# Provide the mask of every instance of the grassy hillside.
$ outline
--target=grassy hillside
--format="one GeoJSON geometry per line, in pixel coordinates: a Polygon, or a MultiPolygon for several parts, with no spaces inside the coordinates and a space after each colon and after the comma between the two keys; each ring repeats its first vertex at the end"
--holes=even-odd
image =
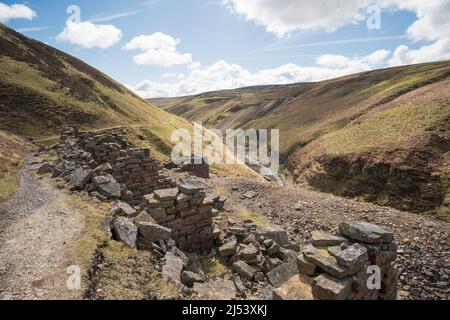
{"type": "MultiPolygon", "coordinates": [[[[192,131],[192,125],[189,121],[164,111],[139,97],[122,85],[78,59],[38,41],[26,37],[0,24],[0,130],[24,137],[31,137],[43,144],[53,143],[58,137],[63,124],[77,125],[86,130],[98,130],[120,126],[128,128],[130,132],[130,139],[139,146],[151,147],[153,155],[161,160],[167,160],[170,155],[172,144],[170,140],[173,131],[182,127],[192,131]]],[[[254,175],[249,169],[236,166],[232,168],[226,168],[226,172],[233,172],[239,175],[254,175]]],[[[218,168],[219,174],[222,168],[218,168]]]]}
{"type": "Polygon", "coordinates": [[[282,86],[258,87],[207,93],[195,96],[167,100],[155,98],[154,103],[166,110],[191,120],[202,120],[207,126],[223,129],[232,127],[255,128],[279,128],[282,152],[284,163],[296,181],[326,191],[419,212],[448,212],[448,207],[444,206],[448,201],[449,162],[450,84],[450,61],[371,71],[316,83],[306,83],[282,86]]]}
{"type": "MultiPolygon", "coordinates": [[[[188,123],[161,110],[141,99],[124,87],[107,76],[77,59],[42,43],[23,36],[0,24],[0,129],[22,135],[27,135],[37,138],[59,133],[61,125],[69,123],[80,125],[87,128],[137,124],[152,126],[189,127],[188,123]]],[[[157,127],[154,135],[159,135],[157,127]]]]}

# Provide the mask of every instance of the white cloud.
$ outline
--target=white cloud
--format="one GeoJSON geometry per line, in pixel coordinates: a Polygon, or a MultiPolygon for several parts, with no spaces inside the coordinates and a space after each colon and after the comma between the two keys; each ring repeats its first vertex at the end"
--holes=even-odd
{"type": "Polygon", "coordinates": [[[338,55],[325,55],[318,58],[314,67],[302,67],[295,64],[288,64],[272,69],[267,69],[254,73],[238,65],[226,63],[225,61],[221,60],[208,67],[200,67],[196,69],[192,69],[187,75],[181,74],[172,82],[158,82],[145,80],[130,88],[140,95],[146,98],[190,95],[208,91],[227,89],[256,85],[277,84],[281,84],[316,81],[328,79],[353,73],[370,70],[386,62],[389,52],[381,50],[366,56],[351,58],[338,55]]]}
{"type": "Polygon", "coordinates": [[[449,20],[450,12],[450,1],[446,0],[431,0],[427,1],[421,0],[396,0],[399,8],[415,12],[418,18],[409,28],[407,32],[411,39],[416,40],[424,40],[433,41],[450,37],[450,18],[449,20]]]}
{"type": "Polygon", "coordinates": [[[2,3],[0,3],[0,21],[6,22],[7,21],[14,19],[24,19],[31,20],[37,16],[36,12],[34,11],[30,8],[25,5],[21,4],[13,4],[9,5],[2,3]]]}
{"type": "Polygon", "coordinates": [[[164,73],[161,77],[163,79],[168,79],[177,77],[177,74],[176,73],[166,72],[168,73],[164,73]]]}
{"type": "Polygon", "coordinates": [[[176,48],[180,41],[180,40],[160,32],[158,32],[151,35],[141,35],[134,38],[123,47],[124,50],[140,50],[144,52],[133,57],[133,61],[137,64],[142,65],[158,65],[168,67],[178,65],[188,64],[192,62],[192,55],[188,53],[179,53],[176,48]]]}
{"type": "Polygon", "coordinates": [[[55,39],[59,41],[65,41],[75,45],[78,45],[84,48],[99,48],[106,49],[119,42],[122,37],[122,31],[114,26],[112,25],[100,25],[85,21],[86,22],[76,22],[68,21],[64,30],[55,39]]]}
{"type": "Polygon", "coordinates": [[[307,0],[283,0],[281,4],[279,0],[224,0],[223,3],[235,13],[266,27],[267,31],[275,34],[280,37],[285,35],[290,32],[298,30],[315,30],[319,29],[331,32],[350,23],[355,23],[363,20],[365,16],[365,12],[364,8],[373,2],[369,0],[317,0],[313,1],[307,0]]]}
{"type": "Polygon", "coordinates": [[[450,60],[450,38],[439,40],[432,44],[424,46],[418,49],[410,49],[408,46],[404,45],[399,46],[394,52],[393,57],[389,61],[389,66],[397,66],[411,64],[430,62],[437,61],[450,60]]]}
{"type": "MultiPolygon", "coordinates": [[[[305,0],[284,0],[281,6],[279,0],[223,0],[223,4],[227,6],[234,12],[265,27],[267,31],[275,34],[280,37],[297,30],[318,30],[333,31],[348,24],[361,22],[365,18],[367,6],[374,4],[381,8],[414,12],[418,18],[407,30],[407,37],[413,41],[425,41],[430,42],[418,49],[411,49],[404,45],[398,47],[389,63],[391,65],[399,65],[413,63],[426,62],[449,59],[450,50],[449,46],[450,40],[450,0],[336,0],[332,1],[324,0],[309,1],[305,0]]],[[[348,62],[345,58],[323,56],[320,62],[325,66],[337,67],[348,62]]],[[[369,63],[376,64],[377,60],[385,60],[386,52],[380,51],[367,59],[369,63]]]]}

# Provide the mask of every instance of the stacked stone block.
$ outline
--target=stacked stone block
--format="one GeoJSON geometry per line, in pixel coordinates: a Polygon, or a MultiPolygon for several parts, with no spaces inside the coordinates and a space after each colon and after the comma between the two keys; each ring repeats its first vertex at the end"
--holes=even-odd
{"type": "Polygon", "coordinates": [[[175,188],[158,190],[145,196],[146,208],[150,216],[159,224],[170,229],[172,238],[180,249],[188,251],[194,251],[211,249],[214,245],[213,222],[213,207],[214,203],[208,200],[203,189],[189,184],[182,184],[175,188]]]}
{"type": "Polygon", "coordinates": [[[127,155],[126,150],[130,148],[130,146],[126,138],[123,134],[121,130],[110,130],[110,131],[99,134],[91,132],[85,132],[81,133],[78,139],[78,143],[83,150],[90,153],[92,157],[96,162],[96,164],[110,163],[111,165],[116,163],[118,159],[127,155]]]}
{"type": "Polygon", "coordinates": [[[339,225],[340,236],[318,231],[312,233],[312,243],[304,249],[298,258],[298,268],[302,278],[310,277],[311,288],[314,299],[325,300],[389,300],[396,299],[397,292],[396,288],[397,276],[393,263],[396,258],[396,246],[393,242],[393,232],[386,228],[364,222],[344,222],[339,225]],[[377,277],[381,285],[377,288],[377,277]],[[380,273],[376,274],[378,269],[380,273]]]}
{"type": "Polygon", "coordinates": [[[124,151],[123,157],[118,158],[113,166],[113,175],[117,181],[117,182],[125,184],[133,194],[134,198],[140,198],[145,195],[150,193],[157,189],[168,188],[173,186],[173,183],[165,176],[159,173],[162,168],[162,166],[160,162],[150,156],[150,152],[149,149],[128,149],[124,151]]]}

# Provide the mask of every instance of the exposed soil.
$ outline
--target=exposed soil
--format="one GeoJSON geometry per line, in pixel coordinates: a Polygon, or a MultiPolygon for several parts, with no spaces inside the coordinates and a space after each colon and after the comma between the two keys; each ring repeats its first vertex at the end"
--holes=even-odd
{"type": "MultiPolygon", "coordinates": [[[[344,156],[326,155],[317,160],[323,170],[310,170],[301,178],[311,186],[324,192],[329,192],[340,196],[351,197],[361,197],[365,200],[407,211],[420,213],[433,212],[444,204],[446,193],[449,185],[448,174],[445,169],[448,164],[448,152],[450,148],[450,140],[446,136],[433,133],[426,133],[402,144],[394,149],[381,152],[377,150],[360,154],[344,156]]],[[[450,217],[442,212],[441,218],[448,220],[450,217]]]]}
{"type": "Polygon", "coordinates": [[[80,238],[84,225],[83,214],[72,208],[68,210],[63,193],[59,192],[56,188],[42,180],[34,172],[36,165],[33,158],[27,158],[25,166],[20,174],[21,184],[15,195],[5,202],[0,204],[0,299],[75,299],[80,298],[81,291],[69,291],[66,286],[66,281],[69,276],[66,272],[68,266],[72,264],[66,253],[67,248],[80,238]]]}

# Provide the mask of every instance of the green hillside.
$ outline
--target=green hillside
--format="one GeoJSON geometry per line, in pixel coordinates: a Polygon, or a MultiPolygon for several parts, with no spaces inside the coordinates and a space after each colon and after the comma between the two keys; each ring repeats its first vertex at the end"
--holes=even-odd
{"type": "MultiPolygon", "coordinates": [[[[161,160],[168,160],[173,144],[170,140],[173,130],[183,128],[192,130],[193,126],[189,121],[164,111],[139,97],[125,87],[99,71],[80,60],[45,44],[22,35],[0,23],[0,129],[8,138],[14,135],[27,139],[31,138],[42,144],[50,144],[57,141],[62,125],[77,125],[86,130],[100,130],[116,127],[124,127],[128,129],[130,139],[137,147],[151,147],[152,155],[161,160]]],[[[218,173],[251,176],[256,175],[249,169],[242,166],[223,167],[219,166],[213,169],[218,173]]]]}

